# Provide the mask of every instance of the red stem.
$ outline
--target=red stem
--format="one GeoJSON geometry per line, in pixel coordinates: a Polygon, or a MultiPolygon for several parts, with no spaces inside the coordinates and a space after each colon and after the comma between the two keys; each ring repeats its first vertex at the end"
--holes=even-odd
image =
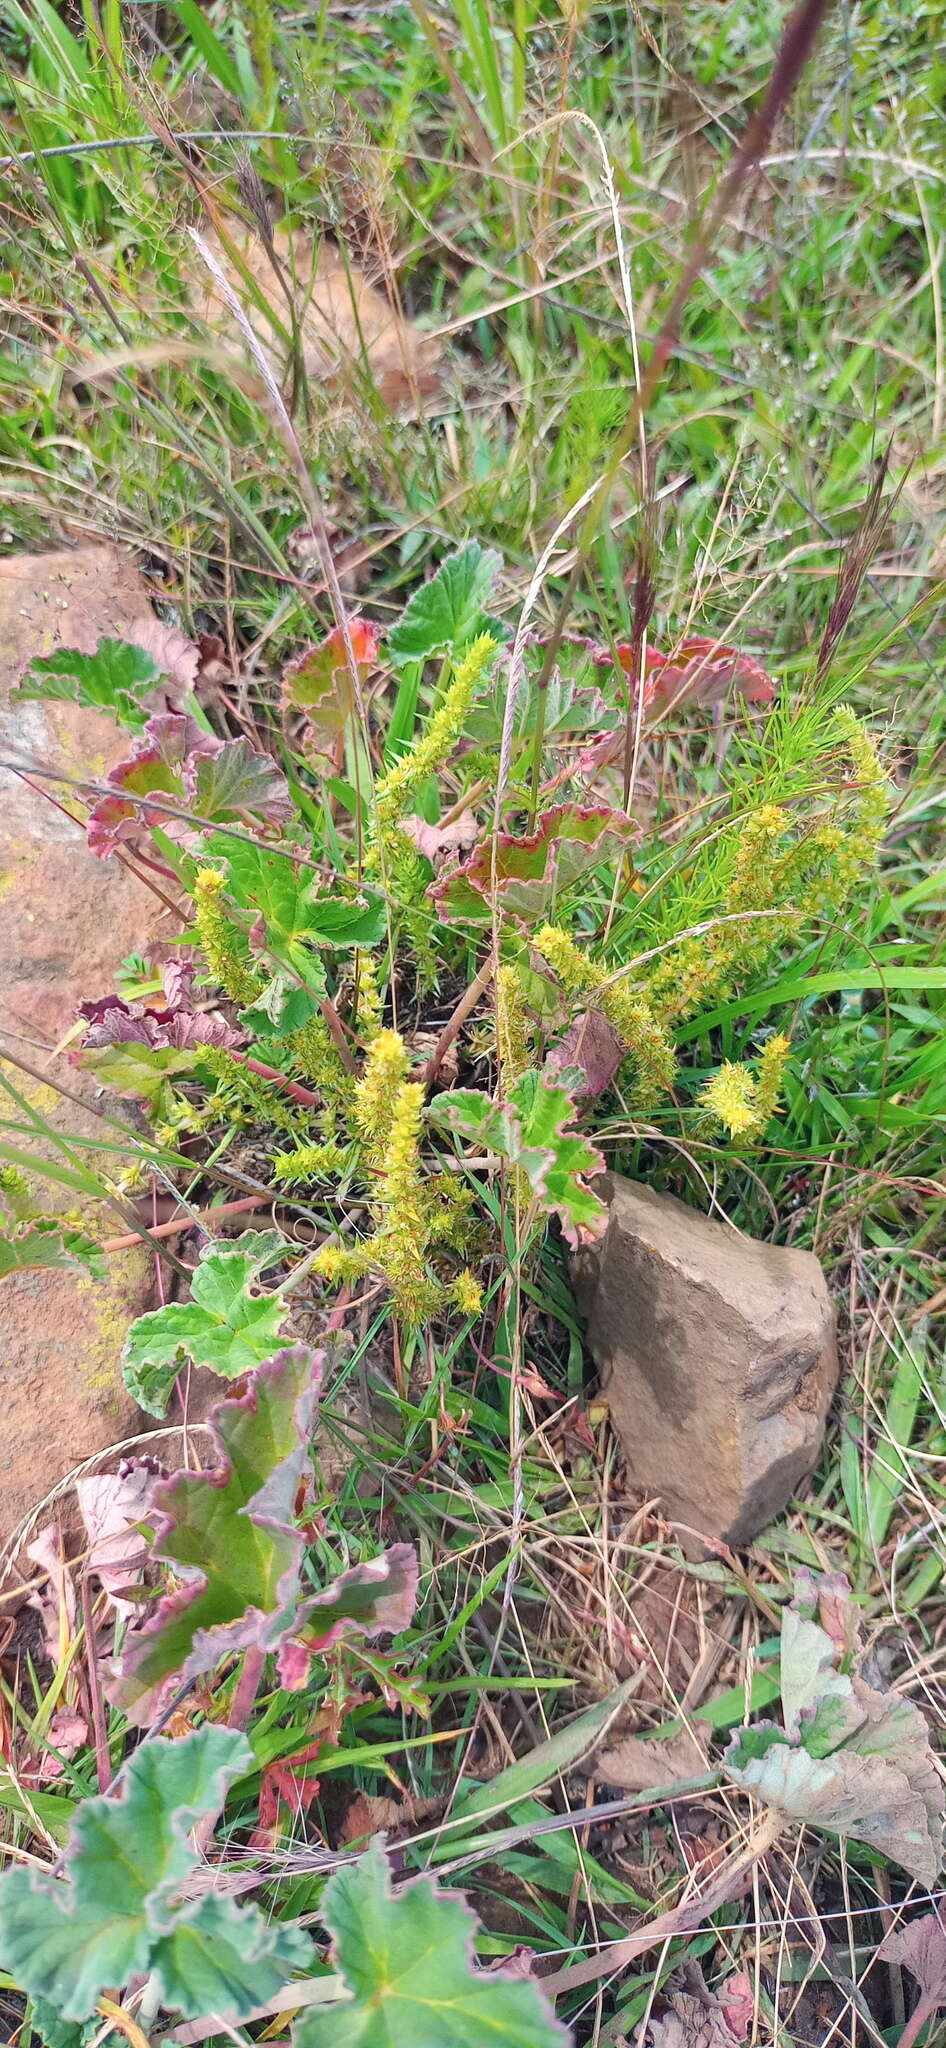
{"type": "Polygon", "coordinates": [[[294,1100],[308,1107],[318,1107],[320,1099],[318,1095],[301,1084],[293,1081],[271,1067],[240,1051],[231,1050],[231,1056],[245,1065],[257,1075],[278,1084],[281,1091],[286,1093],[294,1100]]]}

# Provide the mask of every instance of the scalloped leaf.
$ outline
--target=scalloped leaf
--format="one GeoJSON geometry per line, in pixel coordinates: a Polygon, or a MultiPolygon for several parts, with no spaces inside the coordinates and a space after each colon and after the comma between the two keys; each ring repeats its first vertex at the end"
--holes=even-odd
{"type": "Polygon", "coordinates": [[[90,1273],[97,1281],[104,1282],[107,1277],[106,1261],[99,1245],[83,1231],[65,1227],[53,1220],[46,1221],[41,1219],[33,1222],[28,1228],[10,1233],[0,1233],[0,1279],[14,1272],[32,1269],[81,1268],[90,1273]]]}
{"type": "Polygon", "coordinates": [[[314,1012],[316,998],[325,990],[325,973],[318,948],[337,950],[376,945],[383,938],[387,922],[383,897],[365,889],[354,899],[344,896],[337,885],[332,893],[317,893],[312,870],[298,866],[291,856],[271,848],[221,837],[208,841],[209,858],[228,875],[228,895],[236,908],[254,917],[248,940],[248,955],[262,956],[289,977],[266,1006],[269,1030],[277,1023],[288,1031],[314,1012]],[[303,1015],[296,1004],[291,1026],[283,1014],[293,994],[302,998],[303,1015]]]}
{"type": "Polygon", "coordinates": [[[459,656],[491,623],[486,614],[502,567],[502,558],[496,550],[485,549],[473,538],[443,560],[433,577],[413,594],[397,624],[387,634],[387,650],[396,666],[446,653],[459,656]]]}
{"type": "Polygon", "coordinates": [[[19,1867],[0,1877],[0,1964],[28,1994],[49,2002],[66,2021],[89,2019],[104,1988],[123,1986],[132,1975],[153,1971],[163,2003],[190,2017],[210,2009],[237,2020],[283,1987],[292,1971],[311,1960],[311,1946],[298,1929],[271,1924],[256,1906],[242,1907],[220,1896],[183,1897],[184,1882],[200,1859],[187,1837],[200,1819],[218,1813],[232,1779],[253,1766],[250,1744],[238,1732],[210,1725],[177,1741],[149,1741],[132,1754],[111,1793],[82,1801],[72,1825],[64,1879],[19,1867]]]}
{"type": "Polygon", "coordinates": [[[604,1161],[595,1148],[582,1136],[569,1129],[576,1117],[575,1101],[562,1085],[550,1085],[533,1070],[520,1076],[506,1102],[495,1103],[484,1093],[466,1090],[446,1091],[427,1108],[428,1121],[498,1155],[525,1174],[543,1209],[557,1216],[567,1240],[574,1248],[599,1236],[606,1226],[607,1209],[587,1184],[587,1178],[604,1171],[604,1161]]]}
{"type": "Polygon", "coordinates": [[[884,1853],[922,1881],[931,1884],[939,1868],[943,1834],[943,1792],[934,1764],[927,1724],[921,1710],[895,1692],[879,1690],[836,1668],[854,1642],[854,1621],[847,1583],[835,1573],[820,1580],[805,1570],[796,1576],[795,1600],[782,1616],[781,1688],[785,1730],[764,1722],[738,1732],[727,1753],[726,1768],[734,1781],[792,1819],[855,1838],[884,1853]],[[816,1609],[832,1621],[831,1634],[812,1618],[816,1609]]]}
{"type": "MultiPolygon", "coordinates": [[[[330,763],[339,754],[345,729],[357,706],[342,630],[336,625],[320,643],[308,647],[285,667],[282,678],[283,709],[303,711],[306,723],[304,744],[307,752],[330,763]]],[[[347,619],[349,635],[362,687],[377,664],[381,628],[358,615],[347,619]]]]}
{"type": "Polygon", "coordinates": [[[233,1380],[272,1356],[289,1306],[279,1294],[252,1292],[264,1265],[273,1263],[273,1251],[261,1260],[255,1242],[258,1233],[248,1233],[231,1244],[207,1243],[192,1279],[192,1300],[172,1303],[137,1318],[130,1328],[123,1356],[123,1373],[129,1392],[148,1413],[163,1417],[173,1385],[186,1358],[233,1380]]]}
{"type": "Polygon", "coordinates": [[[357,1862],[335,1872],[327,1887],[319,1913],[332,1934],[335,1958],[349,1995],[346,2001],[306,2014],[295,2024],[293,2048],[447,2048],[560,2048],[565,2048],[570,2035],[554,2016],[536,1981],[501,1970],[473,1968],[473,1945],[478,1921],[466,1903],[422,1877],[392,1892],[384,1851],[375,1843],[357,1862]]]}
{"type": "Polygon", "coordinates": [[[257,752],[244,736],[224,742],[213,754],[206,750],[192,755],[188,779],[198,816],[215,822],[286,823],[293,815],[293,806],[286,778],[271,757],[257,752]]]}
{"type": "Polygon", "coordinates": [[[11,699],[66,701],[111,712],[121,723],[140,729],[144,727],[148,713],[143,702],[160,682],[161,670],[150,653],[136,645],[108,637],[100,639],[94,655],[66,648],[33,660],[19,684],[11,692],[11,699]]]}
{"type": "Polygon", "coordinates": [[[252,1648],[280,1652],[280,1676],[291,1689],[303,1683],[311,1656],[347,1629],[364,1634],[398,1631],[410,1622],[416,1600],[417,1560],[410,1546],[395,1546],[380,1557],[356,1566],[314,1596],[301,1578],[305,1539],[294,1521],[299,1490],[312,1478],[310,1447],[324,1354],[294,1345],[252,1373],[244,1396],[220,1403],[208,1419],[217,1463],[209,1470],[178,1473],[154,1484],[147,1511],[155,1523],[154,1556],[186,1576],[127,1645],[109,1694],[138,1725],[149,1722],[167,1687],[213,1669],[223,1658],[252,1648]]]}
{"type": "Polygon", "coordinates": [[[446,870],[427,892],[448,915],[485,921],[489,917],[494,883],[500,911],[531,921],[543,914],[554,891],[561,892],[592,868],[617,860],[640,833],[635,822],[612,808],[565,805],[547,809],[536,832],[523,838],[501,833],[497,838],[494,863],[492,840],[484,840],[469,859],[446,870]]]}
{"type": "Polygon", "coordinates": [[[145,801],[151,795],[167,800],[214,824],[238,822],[257,825],[284,821],[293,814],[286,780],[269,756],[257,754],[244,737],[224,742],[203,731],[190,716],[168,711],[149,718],[129,757],[112,768],[106,780],[114,793],[100,798],[91,811],[87,826],[88,846],[103,859],[123,840],[139,838],[154,826],[161,826],[171,839],[195,841],[194,828],[145,801]]]}

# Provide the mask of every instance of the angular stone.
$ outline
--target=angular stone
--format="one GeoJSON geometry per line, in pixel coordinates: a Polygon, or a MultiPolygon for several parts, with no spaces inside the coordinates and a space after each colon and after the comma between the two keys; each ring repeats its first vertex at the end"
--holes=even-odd
{"type": "Polygon", "coordinates": [[[605,1238],[576,1258],[573,1270],[579,1301],[589,1317],[587,1345],[596,1364],[633,1485],[659,1498],[670,1519],[687,1531],[733,1544],[745,1543],[780,1514],[816,1461],[838,1372],[834,1313],[819,1261],[809,1252],[766,1245],[618,1175],[597,1184],[610,1206],[605,1238]]]}

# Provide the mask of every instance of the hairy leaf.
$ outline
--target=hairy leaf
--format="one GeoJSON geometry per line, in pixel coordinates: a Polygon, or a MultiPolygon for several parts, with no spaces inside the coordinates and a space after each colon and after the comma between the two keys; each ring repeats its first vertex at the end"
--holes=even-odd
{"type": "Polygon", "coordinates": [[[272,1252],[260,1259],[253,1232],[229,1244],[208,1243],[192,1279],[192,1300],[172,1303],[137,1318],[130,1329],[123,1357],[124,1382],[135,1399],[151,1414],[162,1416],[183,1358],[212,1369],[227,1378],[237,1378],[272,1355],[288,1308],[280,1294],[253,1292],[263,1266],[273,1263],[272,1252]]]}
{"type": "Polygon", "coordinates": [[[97,1281],[104,1282],[106,1278],[106,1262],[99,1245],[83,1231],[66,1227],[51,1219],[34,1221],[28,1228],[0,1234],[0,1279],[13,1272],[29,1269],[84,1268],[97,1281]]]}
{"type": "Polygon", "coordinates": [[[727,1769],[734,1780],[789,1817],[867,1843],[930,1884],[939,1866],[943,1832],[943,1795],[931,1753],[928,1727],[919,1709],[896,1693],[880,1691],[835,1667],[854,1637],[847,1585],[834,1574],[820,1582],[804,1571],[796,1577],[796,1599],[783,1616],[781,1678],[784,1731],[764,1722],[740,1731],[727,1751],[727,1769]],[[812,1619],[815,1608],[833,1622],[831,1635],[812,1619]]]}
{"type": "Polygon", "coordinates": [[[410,661],[423,661],[436,654],[461,655],[488,625],[486,613],[503,561],[496,551],[483,548],[471,539],[443,561],[434,576],[413,595],[396,625],[387,636],[388,653],[398,667],[410,661]]]}
{"type": "Polygon", "coordinates": [[[549,1086],[537,1073],[529,1071],[518,1078],[506,1102],[496,1103],[478,1091],[456,1090],[442,1094],[428,1108],[428,1120],[502,1157],[525,1174],[542,1207],[558,1217],[568,1242],[574,1246],[598,1236],[606,1225],[607,1209],[587,1185],[587,1178],[603,1171],[603,1158],[585,1138],[569,1129],[576,1115],[573,1097],[560,1085],[549,1086]]]}
{"type": "Polygon", "coordinates": [[[489,916],[494,884],[500,909],[530,922],[543,914],[554,891],[563,891],[589,870],[620,857],[638,834],[638,826],[623,813],[605,808],[582,809],[567,804],[546,811],[537,830],[527,837],[498,834],[494,851],[492,841],[484,841],[466,861],[445,871],[428,893],[448,914],[485,921],[489,916]]]}
{"type": "Polygon", "coordinates": [[[534,1982],[496,1970],[477,1970],[471,1965],[476,1918],[464,1902],[421,1877],[392,1893],[386,1859],[379,1845],[374,1845],[355,1863],[338,1870],[329,1882],[320,1913],[332,1935],[336,1961],[348,1989],[350,1999],[323,2012],[314,2010],[297,2021],[293,2048],[407,2048],[562,2048],[569,2038],[534,1982]]]}
{"type": "Polygon", "coordinates": [[[399,1631],[410,1622],[416,1599],[417,1561],[409,1546],[395,1546],[378,1558],[353,1567],[315,1595],[301,1579],[304,1539],[294,1520],[299,1491],[311,1477],[310,1444],[324,1356],[297,1345],[278,1354],[251,1375],[245,1396],[220,1403],[209,1420],[217,1463],[208,1471],[180,1472],[153,1485],[148,1517],[155,1519],[154,1554],[184,1577],[127,1646],[110,1695],[139,1725],[150,1721],[170,1679],[176,1684],[216,1667],[222,1658],[253,1648],[279,1652],[281,1681],[292,1689],[303,1683],[311,1656],[348,1628],[362,1634],[399,1631]]]}
{"type": "Polygon", "coordinates": [[[309,1447],[324,1356],[297,1345],[278,1354],[256,1372],[244,1397],[219,1403],[209,1419],[215,1463],[208,1470],[178,1472],[153,1484],[148,1511],[155,1525],[154,1556],[189,1575],[181,1586],[162,1599],[156,1612],[127,1645],[112,1697],[137,1722],[149,1720],[155,1692],[172,1673],[182,1680],[214,1668],[225,1655],[277,1643],[296,1611],[304,1537],[293,1525],[296,1496],[310,1469],[309,1447]]]}
{"type": "Polygon", "coordinates": [[[727,1756],[727,1771],[734,1781],[792,1820],[813,1825],[838,1836],[850,1836],[885,1854],[927,1885],[934,1883],[939,1863],[924,1802],[912,1786],[907,1773],[883,1757],[858,1755],[843,1747],[828,1757],[814,1758],[803,1748],[775,1740],[764,1757],[744,1756],[738,1740],[727,1756]]]}
{"type": "Polygon", "coordinates": [[[886,1936],[879,1952],[882,1959],[906,1968],[915,1979],[926,2002],[935,2007],[946,2006],[946,1923],[943,1901],[930,1913],[904,1923],[886,1936]]]}
{"type": "MultiPolygon", "coordinates": [[[[643,688],[643,720],[648,727],[667,714],[695,703],[712,704],[721,701],[732,689],[749,702],[769,705],[775,698],[775,684],[756,659],[704,635],[685,638],[669,656],[652,645],[646,649],[643,688]]],[[[580,772],[592,776],[623,757],[625,738],[623,727],[607,732],[579,758],[580,772]]],[[[616,647],[619,665],[625,676],[632,675],[637,657],[632,644],[621,642],[616,647]]],[[[610,648],[591,647],[592,659],[599,668],[614,668],[610,648]]]]}
{"type": "Polygon", "coordinates": [[[201,1818],[219,1811],[232,1778],[252,1767],[252,1751],[242,1734],[211,1725],[180,1740],[144,1743],[128,1760],[112,1793],[83,1801],[73,1822],[64,1879],[19,1867],[0,1877],[0,1964],[29,1994],[50,2002],[67,2021],[89,2019],[103,1989],[121,1987],[134,1973],[154,1972],[163,2002],[188,2016],[214,2009],[236,2020],[282,1988],[293,1969],[304,1965],[312,1951],[299,1930],[272,1925],[255,1906],[238,1908],[233,1901],[213,1895],[187,1900],[181,1889],[198,1860],[187,1836],[201,1818]]]}
{"type": "Polygon", "coordinates": [[[202,730],[192,717],[168,711],[149,718],[129,757],[112,768],[107,779],[113,794],[99,798],[89,816],[87,834],[91,851],[106,858],[122,840],[137,840],[155,826],[161,826],[169,838],[196,844],[196,828],[163,810],[160,802],[149,807],[147,797],[154,796],[213,823],[245,822],[253,825],[286,820],[293,812],[286,781],[269,756],[256,754],[245,738],[223,742],[202,730]]]}
{"type": "Polygon", "coordinates": [[[111,712],[120,722],[140,730],[144,725],[148,713],[142,700],[148,697],[160,680],[161,670],[151,655],[140,647],[116,639],[102,638],[94,654],[86,654],[74,649],[59,649],[51,655],[35,659],[10,697],[66,701],[111,712]]]}
{"type": "MultiPolygon", "coordinates": [[[[305,750],[329,763],[339,752],[344,730],[357,705],[342,631],[336,625],[323,641],[306,649],[285,668],[282,679],[282,697],[285,710],[301,710],[306,718],[305,750]]],[[[357,615],[348,619],[348,631],[362,687],[377,663],[381,629],[357,615]]]]}
{"type": "Polygon", "coordinates": [[[225,742],[211,754],[207,749],[191,755],[187,777],[197,814],[202,818],[217,822],[284,823],[293,816],[293,806],[285,777],[269,755],[256,752],[244,736],[225,742]]]}

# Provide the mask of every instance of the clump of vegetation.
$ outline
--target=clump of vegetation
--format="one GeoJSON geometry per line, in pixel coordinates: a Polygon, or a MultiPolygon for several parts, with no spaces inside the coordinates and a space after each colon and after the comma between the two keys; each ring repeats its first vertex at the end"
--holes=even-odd
{"type": "Polygon", "coordinates": [[[779,44],[769,9],[670,17],[523,3],[387,10],[383,45],[366,13],[178,5],[144,29],[113,4],[68,13],[11,0],[5,42],[13,375],[0,376],[0,437],[14,542],[35,546],[49,523],[137,544],[166,618],[23,660],[12,709],[49,701],[110,716],[123,743],[105,779],[30,778],[70,808],[97,860],[127,864],[160,904],[162,941],[81,1006],[68,1057],[124,1104],[100,1147],[52,1134],[21,1088],[22,1038],[4,1045],[0,1276],[74,1271],[95,1286],[128,1238],[150,1243],[161,1285],[125,1343],[125,1386],[146,1413],[174,1424],[194,1368],[220,1380],[206,1435],[170,1475],[139,1460],[77,1493],[90,1540],[82,1559],[56,1563],[44,1651],[6,1664],[0,1952],[23,2048],[233,2036],[336,2043],[585,2041],[587,1985],[601,1985],[594,2037],[654,2048],[821,2028],[913,2045],[942,2004],[934,1936],[906,1884],[937,1884],[943,1808],[922,1705],[936,1705],[943,1429],[934,1364],[943,1275],[942,714],[936,480],[944,379],[934,256],[945,229],[929,119],[942,81],[931,10],[832,27],[813,0],[779,44]],[[624,1499],[602,1408],[586,1402],[570,1261],[604,1230],[604,1167],[725,1212],[744,1231],[817,1249],[845,1306],[843,1404],[804,1511],[763,1536],[749,1558],[685,1559],[658,1515],[624,1499]],[[921,1984],[912,2013],[874,1968],[882,1933],[921,1984]],[[225,272],[226,333],[203,292],[225,272]],[[918,431],[934,453],[908,474],[918,431]]]}

